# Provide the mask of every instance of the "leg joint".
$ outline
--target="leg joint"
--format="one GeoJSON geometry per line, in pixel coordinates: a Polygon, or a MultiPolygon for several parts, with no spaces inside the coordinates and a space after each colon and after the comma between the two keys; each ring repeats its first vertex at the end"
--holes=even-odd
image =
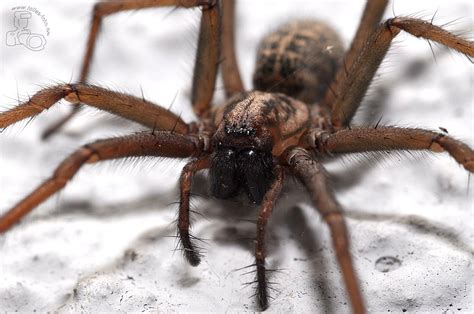
{"type": "Polygon", "coordinates": [[[178,2],[178,6],[182,7],[189,8],[197,6],[201,6],[204,9],[209,9],[216,5],[217,4],[217,0],[198,0],[200,1],[192,0],[181,0],[178,2]]]}
{"type": "Polygon", "coordinates": [[[326,149],[326,144],[328,139],[330,135],[330,133],[321,129],[313,129],[308,132],[308,133],[306,137],[307,144],[316,152],[322,154],[327,154],[328,152],[326,149]]]}
{"type": "Polygon", "coordinates": [[[395,35],[399,33],[400,31],[399,23],[401,22],[400,18],[396,17],[388,19],[384,22],[384,25],[387,27],[385,28],[393,34],[391,35],[395,35]]]}
{"type": "Polygon", "coordinates": [[[77,84],[69,84],[65,85],[65,92],[67,93],[64,97],[65,100],[72,103],[79,103],[80,101],[79,93],[78,89],[77,84]]]}
{"type": "Polygon", "coordinates": [[[445,136],[444,134],[437,134],[432,138],[431,143],[429,149],[434,152],[442,152],[444,151],[443,144],[445,136]]]}
{"type": "Polygon", "coordinates": [[[203,153],[210,153],[211,151],[210,137],[206,134],[201,134],[197,135],[193,134],[189,134],[189,138],[193,143],[196,149],[195,148],[195,152],[192,156],[197,157],[199,156],[203,153]]]}
{"type": "Polygon", "coordinates": [[[292,147],[283,153],[284,158],[286,162],[291,168],[295,168],[299,167],[303,163],[313,163],[310,153],[306,150],[302,148],[298,147],[292,147]]]}

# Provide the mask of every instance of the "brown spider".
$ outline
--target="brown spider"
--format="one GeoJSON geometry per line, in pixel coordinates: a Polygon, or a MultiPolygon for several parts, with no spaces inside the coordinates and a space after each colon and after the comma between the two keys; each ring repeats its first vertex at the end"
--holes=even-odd
{"type": "MultiPolygon", "coordinates": [[[[208,1],[187,1],[185,6],[204,5],[193,91],[193,107],[202,121],[188,125],[177,116],[144,100],[84,84],[67,84],[44,89],[19,106],[0,115],[1,128],[41,112],[62,98],[72,102],[95,106],[149,127],[152,131],[114,139],[100,141],[85,146],[69,157],[56,171],[52,177],[0,219],[0,231],[4,231],[20,220],[22,216],[65,185],[83,164],[102,160],[132,156],[162,156],[180,158],[195,157],[184,169],[181,179],[181,194],[178,229],[186,258],[193,265],[199,264],[199,256],[193,247],[189,233],[189,201],[191,180],[196,171],[210,167],[212,194],[219,198],[228,198],[244,192],[252,203],[263,203],[257,224],[256,263],[259,305],[263,308],[268,307],[265,274],[265,225],[282,186],[285,170],[299,178],[308,189],[316,206],[329,225],[349,295],[355,312],[363,312],[364,308],[349,254],[346,232],[340,208],[329,189],[324,169],[319,161],[326,155],[356,152],[419,149],[448,152],[469,171],[473,171],[474,154],[469,147],[445,135],[423,130],[386,127],[351,129],[347,127],[391,41],[401,29],[444,44],[469,56],[473,56],[474,45],[419,19],[395,18],[378,26],[386,5],[386,1],[369,1],[358,32],[349,51],[342,60],[342,47],[335,34],[322,25],[308,22],[288,25],[270,35],[263,41],[254,81],[257,89],[265,92],[243,92],[233,52],[232,2],[224,2],[223,7],[221,52],[223,78],[229,99],[224,106],[209,108],[219,59],[219,7],[208,1]],[[312,66],[318,69],[318,76],[306,69],[312,66]],[[319,51],[320,60],[313,59],[313,51],[319,51]],[[321,45],[321,36],[328,37],[321,45]],[[301,59],[307,67],[297,64],[301,59]],[[323,87],[313,91],[312,86],[323,87]],[[422,28],[422,34],[415,33],[422,28]]],[[[107,12],[151,6],[146,0],[142,6],[138,0],[107,12]]],[[[90,43],[81,76],[81,81],[85,81],[93,47],[90,43]]],[[[98,7],[114,7],[113,2],[98,7]]]]}

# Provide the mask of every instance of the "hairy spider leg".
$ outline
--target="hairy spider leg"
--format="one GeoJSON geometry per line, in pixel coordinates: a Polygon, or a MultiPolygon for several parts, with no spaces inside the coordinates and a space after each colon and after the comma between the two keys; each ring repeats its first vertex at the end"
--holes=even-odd
{"type": "MultiPolygon", "coordinates": [[[[343,77],[339,76],[338,88],[333,90],[336,96],[331,102],[325,101],[325,104],[331,108],[331,114],[332,124],[335,129],[340,129],[345,127],[350,123],[366,92],[375,74],[386,54],[392,41],[401,30],[418,37],[434,41],[457,51],[471,58],[474,58],[474,42],[466,40],[447,31],[429,22],[418,19],[401,17],[395,17],[386,21],[380,25],[366,43],[352,65],[343,77]]],[[[339,72],[347,70],[341,68],[339,72]]],[[[328,98],[332,99],[333,95],[328,98]]]]}
{"type": "Polygon", "coordinates": [[[345,53],[341,67],[340,67],[329,86],[323,99],[326,104],[331,105],[334,101],[342,87],[342,85],[345,81],[349,70],[363,49],[367,41],[377,28],[382,18],[388,4],[388,0],[368,0],[365,7],[356,32],[349,48],[345,53]]]}
{"type": "Polygon", "coordinates": [[[447,152],[461,165],[469,172],[474,172],[474,151],[467,145],[444,134],[421,129],[392,127],[379,127],[375,128],[363,128],[343,129],[331,134],[323,132],[307,140],[313,148],[319,153],[338,154],[377,151],[404,150],[428,150],[434,152],[447,152]]]}
{"type": "Polygon", "coordinates": [[[138,156],[154,156],[180,158],[184,158],[199,155],[200,151],[203,146],[197,137],[190,135],[184,135],[168,132],[144,132],[122,137],[100,140],[83,146],[74,152],[61,163],[56,169],[52,177],[43,182],[40,186],[19,202],[15,206],[0,217],[0,233],[3,233],[9,229],[33,209],[64,187],[84,164],[114,159],[138,156]]]}
{"type": "Polygon", "coordinates": [[[309,152],[301,148],[294,148],[287,151],[284,155],[292,173],[301,181],[308,191],[314,205],[328,225],[330,229],[333,246],[336,252],[336,256],[341,269],[347,292],[351,300],[352,308],[354,313],[365,313],[365,308],[357,277],[354,269],[351,255],[349,249],[349,238],[342,209],[337,201],[331,188],[324,167],[317,161],[312,158],[309,152]]]}
{"type": "MultiPolygon", "coordinates": [[[[82,63],[79,83],[85,83],[89,75],[91,62],[92,60],[103,18],[112,14],[129,10],[135,10],[151,8],[171,6],[189,8],[202,7],[202,14],[198,45],[198,50],[195,62],[193,86],[192,91],[193,98],[192,103],[196,113],[200,116],[209,106],[214,90],[219,58],[219,28],[220,22],[219,5],[216,5],[216,0],[139,0],[135,1],[123,0],[113,2],[109,1],[95,4],[93,8],[92,17],[86,48],[82,63]]],[[[70,113],[57,121],[45,129],[41,138],[46,139],[58,132],[68,121],[80,111],[82,107],[80,102],[77,102],[70,113]]]]}
{"type": "Polygon", "coordinates": [[[180,200],[179,205],[178,228],[178,233],[181,244],[182,245],[183,253],[187,261],[193,266],[199,265],[200,261],[200,254],[192,241],[192,237],[190,234],[190,194],[193,177],[197,171],[209,168],[210,164],[209,156],[205,156],[205,157],[191,161],[183,168],[180,179],[180,200]]]}
{"type": "Polygon", "coordinates": [[[144,99],[139,98],[121,93],[115,92],[96,86],[79,83],[80,84],[65,84],[53,86],[39,91],[27,101],[5,112],[0,112],[0,129],[5,128],[14,123],[37,115],[43,111],[48,109],[60,100],[65,99],[71,102],[75,102],[79,101],[85,104],[146,126],[154,130],[171,131],[186,135],[189,131],[189,127],[181,118],[170,111],[163,108],[144,99]]]}
{"type": "Polygon", "coordinates": [[[275,167],[275,178],[270,188],[264,196],[259,214],[257,220],[257,232],[255,252],[255,262],[257,273],[257,292],[256,294],[259,305],[262,310],[268,309],[268,283],[266,277],[265,259],[266,255],[265,240],[266,226],[282,188],[284,180],[283,168],[280,166],[275,167]]]}

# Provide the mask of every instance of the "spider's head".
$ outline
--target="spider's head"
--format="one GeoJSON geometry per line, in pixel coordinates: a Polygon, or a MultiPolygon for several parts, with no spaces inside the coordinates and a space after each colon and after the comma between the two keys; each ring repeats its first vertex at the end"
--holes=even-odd
{"type": "Polygon", "coordinates": [[[216,113],[216,124],[218,128],[212,139],[212,143],[214,150],[210,169],[211,185],[211,193],[218,198],[231,198],[244,191],[252,203],[259,204],[270,186],[274,178],[274,161],[272,153],[273,143],[273,136],[271,130],[267,127],[268,117],[265,112],[268,108],[267,101],[271,100],[267,94],[259,92],[243,93],[231,98],[221,111],[216,113]]]}

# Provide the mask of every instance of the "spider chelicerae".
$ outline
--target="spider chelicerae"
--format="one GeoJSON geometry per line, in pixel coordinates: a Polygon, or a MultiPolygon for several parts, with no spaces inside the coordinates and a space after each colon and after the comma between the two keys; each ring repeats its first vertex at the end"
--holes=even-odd
{"type": "MultiPolygon", "coordinates": [[[[231,38],[227,22],[232,20],[224,12],[223,25],[222,55],[220,59],[217,53],[217,39],[218,7],[204,5],[204,15],[209,23],[203,22],[202,28],[210,33],[200,43],[199,49],[205,57],[197,60],[204,72],[197,72],[193,92],[194,109],[203,122],[187,125],[176,115],[154,106],[138,98],[133,98],[85,84],[63,85],[40,91],[21,107],[0,114],[0,126],[5,127],[12,123],[37,113],[61,98],[74,102],[94,105],[148,126],[153,131],[110,141],[110,145],[102,141],[79,150],[63,169],[72,170],[83,163],[106,159],[143,155],[175,157],[197,157],[186,168],[181,180],[180,235],[186,258],[194,265],[200,262],[187,233],[189,222],[187,218],[190,180],[196,170],[210,168],[212,194],[219,198],[228,198],[244,192],[252,203],[263,203],[261,217],[258,223],[256,255],[258,298],[261,308],[267,307],[266,284],[264,266],[265,246],[264,233],[267,216],[281,187],[283,171],[293,174],[306,184],[316,202],[327,200],[317,206],[329,223],[336,240],[345,241],[345,229],[340,221],[339,206],[329,206],[334,199],[327,186],[319,159],[324,156],[344,152],[401,149],[450,149],[452,143],[459,143],[442,134],[411,129],[392,129],[379,126],[365,129],[347,129],[348,124],[383,56],[376,63],[370,54],[377,51],[369,43],[361,46],[371,48],[362,52],[359,64],[347,56],[342,64],[342,49],[324,25],[307,22],[288,26],[267,38],[262,47],[257,73],[254,78],[256,87],[266,93],[241,93],[238,71],[232,61],[232,43],[225,40],[231,38]],[[226,107],[207,111],[216,75],[205,71],[215,71],[219,59],[229,100],[226,107]],[[309,63],[319,63],[320,76],[314,77],[304,71],[309,67],[290,67],[307,44],[324,60],[305,60],[309,63]],[[290,56],[286,59],[279,54],[286,41],[290,56]],[[318,85],[320,91],[316,92],[300,84],[307,79],[309,86],[318,85]],[[322,48],[318,37],[322,32],[329,38],[322,48]],[[342,101],[348,97],[350,101],[339,110],[335,104],[342,101]],[[329,84],[333,75],[339,78],[338,83],[329,84]],[[348,86],[341,83],[353,79],[355,84],[348,86]],[[414,136],[421,141],[415,144],[408,140],[414,136]],[[271,118],[272,110],[277,110],[272,121],[265,120],[271,118]],[[133,103],[134,111],[126,109],[133,103]],[[362,81],[364,71],[370,71],[362,81]],[[326,209],[332,209],[331,213],[324,214],[326,209]],[[279,91],[287,95],[277,95],[279,91]],[[277,76],[272,78],[276,70],[277,76]]],[[[337,250],[355,312],[362,311],[362,305],[346,245],[337,250]]],[[[379,21],[385,5],[382,1],[369,1],[375,7],[366,10],[370,19],[364,18],[363,22],[374,18],[369,32],[364,33],[355,42],[364,43],[379,21]]],[[[2,217],[2,230],[7,229],[25,213],[41,201],[31,200],[16,207],[16,214],[2,217]]],[[[468,147],[458,144],[465,152],[449,151],[472,172],[472,152],[468,147]]],[[[380,28],[381,36],[394,33],[395,28],[417,22],[413,19],[394,19],[390,29],[386,24],[380,28]]],[[[472,44],[458,39],[450,41],[454,48],[462,49],[472,57],[472,44]]],[[[39,195],[44,198],[63,184],[53,184],[52,189],[39,195]]],[[[85,81],[87,71],[83,68],[81,81],[85,81]]],[[[431,24],[419,22],[424,26],[435,29],[431,24]]],[[[359,48],[354,47],[354,55],[359,55],[359,48]]]]}

